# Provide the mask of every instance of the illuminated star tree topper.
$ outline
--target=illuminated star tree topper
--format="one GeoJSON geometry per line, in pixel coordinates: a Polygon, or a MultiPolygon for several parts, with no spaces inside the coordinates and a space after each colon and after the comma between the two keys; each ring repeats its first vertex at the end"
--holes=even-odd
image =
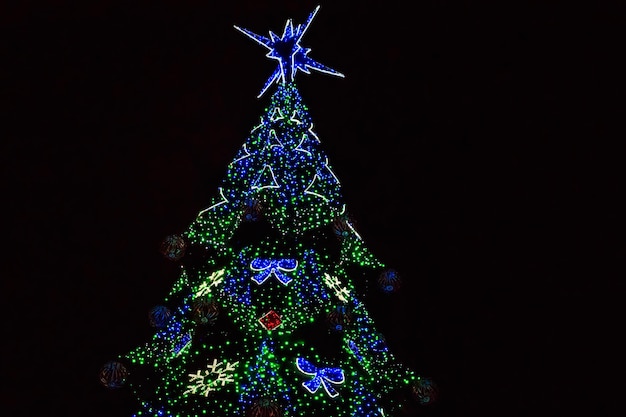
{"type": "Polygon", "coordinates": [[[279,65],[268,79],[257,97],[262,96],[269,87],[274,83],[279,81],[283,84],[294,81],[295,76],[298,70],[310,75],[309,69],[313,69],[325,73],[341,77],[345,76],[341,73],[336,71],[314,60],[307,56],[311,49],[309,48],[303,48],[300,44],[301,40],[320,7],[318,5],[309,16],[304,24],[298,25],[294,29],[292,19],[288,19],[285,25],[283,33],[280,37],[271,31],[269,31],[270,38],[258,35],[248,30],[235,25],[234,27],[255,41],[268,49],[267,57],[278,60],[279,65]]]}

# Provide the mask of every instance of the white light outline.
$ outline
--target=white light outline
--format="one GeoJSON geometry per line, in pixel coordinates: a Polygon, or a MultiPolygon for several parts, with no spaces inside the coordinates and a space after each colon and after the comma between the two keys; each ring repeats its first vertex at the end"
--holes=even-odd
{"type": "Polygon", "coordinates": [[[321,142],[319,138],[315,132],[313,130],[313,124],[311,121],[311,124],[308,130],[308,131],[315,139],[318,143],[322,143],[321,142]]]}
{"type": "Polygon", "coordinates": [[[269,143],[269,148],[271,149],[275,147],[284,147],[283,143],[280,140],[277,135],[275,129],[271,129],[268,136],[267,143],[268,145],[269,143]]]}
{"type": "Polygon", "coordinates": [[[346,223],[348,226],[357,237],[359,240],[363,240],[359,233],[357,232],[349,221],[346,221],[346,223]]]}
{"type": "Polygon", "coordinates": [[[297,146],[293,149],[296,151],[304,152],[310,156],[312,156],[312,153],[309,151],[301,147],[301,145],[306,141],[304,140],[308,139],[308,135],[305,133],[303,133],[302,136],[301,140],[297,146]]]}
{"type": "Polygon", "coordinates": [[[264,120],[262,115],[260,118],[260,124],[254,127],[251,131],[252,134],[255,130],[256,130],[264,126],[265,124],[264,120]]]}
{"type": "Polygon", "coordinates": [[[258,189],[259,190],[267,188],[281,188],[281,186],[277,183],[276,178],[272,169],[271,166],[266,164],[263,168],[260,173],[257,177],[255,181],[255,184],[250,188],[254,189],[258,189]],[[274,185],[268,185],[260,186],[256,185],[266,170],[269,170],[274,185]]]}
{"type": "Polygon", "coordinates": [[[311,182],[304,191],[305,194],[308,194],[316,196],[323,199],[326,202],[330,201],[330,199],[322,195],[315,192],[309,190],[315,185],[315,184],[317,180],[321,180],[321,178],[316,172],[311,182]]]}
{"type": "MultiPolygon", "coordinates": [[[[330,199],[322,195],[312,191],[309,190],[315,185],[316,181],[321,181],[322,177],[317,174],[317,172],[316,172],[311,182],[306,188],[304,191],[305,194],[309,194],[314,195],[321,198],[326,202],[330,201],[330,199]]],[[[329,167],[328,163],[329,161],[327,156],[324,166],[330,173],[337,183],[339,184],[339,180],[330,167],[329,167]]]]}
{"type": "Polygon", "coordinates": [[[273,122],[278,121],[276,120],[281,120],[285,118],[280,107],[274,107],[272,114],[270,117],[270,121],[273,122]],[[279,117],[275,117],[276,113],[280,114],[279,115],[279,117]]]}
{"type": "Polygon", "coordinates": [[[245,155],[241,157],[234,160],[231,164],[232,165],[238,162],[251,156],[247,148],[247,144],[243,144],[242,148],[245,154],[245,155]]]}
{"type": "Polygon", "coordinates": [[[299,119],[295,118],[297,111],[298,110],[293,110],[293,112],[291,116],[290,117],[289,121],[294,122],[298,125],[302,124],[303,122],[299,119]]]}
{"type": "Polygon", "coordinates": [[[324,164],[325,168],[329,171],[337,183],[339,184],[340,182],[338,178],[334,173],[330,167],[329,164],[329,160],[327,156],[324,164]]]}
{"type": "Polygon", "coordinates": [[[223,191],[223,187],[218,187],[219,193],[222,198],[222,201],[215,204],[199,212],[197,216],[201,216],[202,214],[219,206],[224,204],[229,203],[229,201],[224,195],[223,191]]]}

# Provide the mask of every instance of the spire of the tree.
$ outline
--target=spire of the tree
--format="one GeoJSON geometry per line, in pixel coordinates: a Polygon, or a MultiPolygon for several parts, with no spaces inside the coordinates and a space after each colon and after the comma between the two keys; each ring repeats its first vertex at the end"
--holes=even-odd
{"type": "Polygon", "coordinates": [[[279,64],[267,81],[258,96],[259,97],[275,82],[285,83],[294,81],[297,70],[310,74],[309,68],[317,71],[341,77],[345,77],[343,74],[320,63],[307,56],[311,49],[302,47],[300,43],[313,18],[321,6],[317,6],[307,19],[305,23],[293,27],[292,19],[288,19],[285,25],[283,33],[280,37],[271,31],[269,32],[270,38],[255,34],[249,30],[239,27],[235,25],[234,27],[255,41],[268,49],[267,57],[278,60],[279,64]]]}

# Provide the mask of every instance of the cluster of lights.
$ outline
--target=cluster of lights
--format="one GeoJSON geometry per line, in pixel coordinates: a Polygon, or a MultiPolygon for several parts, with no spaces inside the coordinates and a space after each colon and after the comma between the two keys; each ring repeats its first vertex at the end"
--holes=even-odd
{"type": "Polygon", "coordinates": [[[218,190],[219,195],[211,206],[200,212],[188,233],[188,237],[195,243],[222,251],[243,220],[241,210],[250,200],[262,202],[264,216],[275,229],[284,236],[298,236],[331,223],[344,209],[342,204],[341,185],[332,169],[316,135],[306,107],[302,102],[294,83],[279,86],[259,125],[255,127],[228,167],[225,177],[218,190]]]}

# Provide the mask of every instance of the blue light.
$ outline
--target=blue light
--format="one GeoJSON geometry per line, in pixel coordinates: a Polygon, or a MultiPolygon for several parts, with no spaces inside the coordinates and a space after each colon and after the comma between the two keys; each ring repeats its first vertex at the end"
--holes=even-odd
{"type": "Polygon", "coordinates": [[[269,50],[266,56],[279,62],[279,65],[266,82],[263,88],[257,97],[260,97],[273,83],[278,82],[282,84],[293,81],[298,70],[310,75],[309,68],[325,73],[341,77],[344,77],[344,75],[312,59],[307,56],[311,49],[301,47],[300,42],[310,24],[320,7],[321,6],[317,6],[304,24],[294,27],[291,19],[287,20],[281,37],[270,31],[270,38],[258,35],[246,29],[236,26],[233,27],[249,37],[269,50]]]}

